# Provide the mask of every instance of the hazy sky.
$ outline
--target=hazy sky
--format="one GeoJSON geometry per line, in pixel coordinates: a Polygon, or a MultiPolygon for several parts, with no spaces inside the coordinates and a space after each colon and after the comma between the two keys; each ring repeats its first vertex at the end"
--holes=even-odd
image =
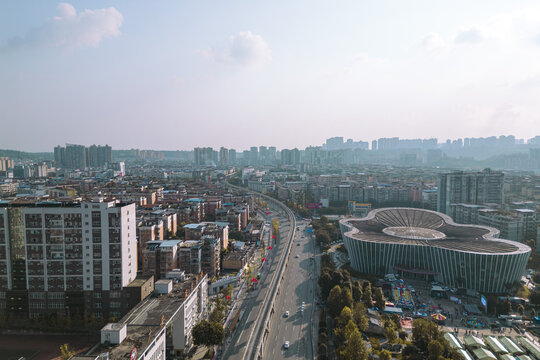
{"type": "Polygon", "coordinates": [[[191,149],[195,146],[232,147],[240,150],[253,145],[275,145],[279,148],[322,144],[327,137],[338,136],[362,140],[394,136],[405,138],[429,137],[452,138],[512,134],[524,139],[540,134],[540,3],[536,1],[481,0],[469,1],[379,1],[287,1],[69,1],[0,1],[0,148],[51,152],[54,145],[67,143],[109,144],[116,148],[191,149]]]}

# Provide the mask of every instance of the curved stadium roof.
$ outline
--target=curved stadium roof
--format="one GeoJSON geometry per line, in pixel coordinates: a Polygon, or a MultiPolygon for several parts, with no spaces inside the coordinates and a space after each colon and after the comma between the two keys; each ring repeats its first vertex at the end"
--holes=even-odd
{"type": "Polygon", "coordinates": [[[364,241],[401,244],[405,245],[430,246],[458,251],[491,254],[516,254],[530,251],[530,247],[524,244],[508,240],[496,238],[499,233],[497,229],[485,226],[456,224],[449,216],[434,211],[414,208],[384,208],[371,211],[364,219],[345,219],[341,221],[350,224],[354,229],[347,232],[347,236],[364,241]]]}

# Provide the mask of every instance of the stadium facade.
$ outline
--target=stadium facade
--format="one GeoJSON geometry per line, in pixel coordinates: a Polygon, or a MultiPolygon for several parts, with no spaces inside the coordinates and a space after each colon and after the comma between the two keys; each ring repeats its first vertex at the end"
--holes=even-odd
{"type": "Polygon", "coordinates": [[[532,249],[524,244],[498,238],[499,230],[490,227],[475,225],[465,225],[457,224],[447,215],[429,210],[410,208],[383,208],[371,211],[366,217],[341,219],[340,224],[343,239],[351,260],[351,265],[355,270],[365,273],[381,275],[392,273],[438,281],[450,287],[471,289],[486,293],[495,293],[506,292],[520,280],[532,249]]]}

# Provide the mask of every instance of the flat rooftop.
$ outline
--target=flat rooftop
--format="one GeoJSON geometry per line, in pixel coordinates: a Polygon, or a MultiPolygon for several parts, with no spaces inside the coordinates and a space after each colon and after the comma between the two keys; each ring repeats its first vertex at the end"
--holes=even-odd
{"type": "Polygon", "coordinates": [[[192,288],[196,287],[198,282],[196,276],[190,276],[183,282],[175,284],[171,293],[158,296],[153,295],[147,298],[140,303],[115,324],[108,324],[105,326],[117,328],[125,324],[127,325],[127,336],[121,344],[115,345],[106,345],[102,344],[92,351],[92,355],[98,355],[104,352],[109,352],[109,359],[113,360],[118,359],[128,359],[132,349],[136,346],[139,351],[144,351],[162,329],[176,314],[180,306],[190,293],[192,288]]]}

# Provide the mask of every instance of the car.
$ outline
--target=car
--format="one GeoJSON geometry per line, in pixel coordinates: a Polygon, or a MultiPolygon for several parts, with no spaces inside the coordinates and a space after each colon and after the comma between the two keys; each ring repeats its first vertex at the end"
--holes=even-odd
{"type": "Polygon", "coordinates": [[[295,258],[299,258],[299,257],[298,253],[296,256],[295,254],[295,258]]]}
{"type": "Polygon", "coordinates": [[[285,317],[289,317],[290,314],[289,311],[286,311],[284,314],[285,317]]]}
{"type": "Polygon", "coordinates": [[[297,246],[300,246],[302,244],[298,243],[297,242],[297,246]]]}
{"type": "Polygon", "coordinates": [[[303,302],[302,300],[302,306],[306,305],[305,304],[304,300],[303,302]]]}
{"type": "Polygon", "coordinates": [[[285,341],[284,346],[285,349],[288,349],[290,345],[289,341],[285,341]]]}

